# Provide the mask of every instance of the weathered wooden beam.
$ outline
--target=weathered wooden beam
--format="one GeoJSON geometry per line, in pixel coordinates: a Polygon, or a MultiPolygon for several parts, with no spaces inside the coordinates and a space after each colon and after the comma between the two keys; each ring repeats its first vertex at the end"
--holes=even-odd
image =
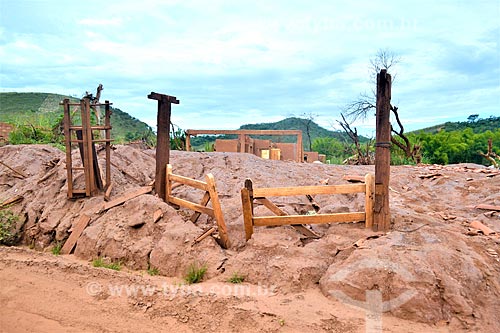
{"type": "Polygon", "coordinates": [[[213,175],[209,173],[206,175],[207,189],[209,193],[211,199],[213,210],[215,217],[217,223],[220,240],[220,245],[226,249],[230,247],[230,241],[227,232],[226,224],[225,223],[223,214],[218,195],[216,188],[215,180],[213,175]]]}
{"type": "Polygon", "coordinates": [[[248,241],[251,237],[253,233],[253,188],[252,190],[253,185],[251,179],[245,179],[245,187],[241,189],[242,206],[245,231],[246,240],[248,241]]]}
{"type": "Polygon", "coordinates": [[[366,188],[365,197],[365,213],[366,217],[365,222],[365,228],[373,228],[373,214],[375,195],[375,179],[374,175],[370,173],[366,175],[364,180],[366,188]]]}
{"type": "Polygon", "coordinates": [[[201,213],[206,214],[214,218],[215,218],[214,210],[211,208],[206,207],[186,200],[171,196],[168,197],[168,202],[176,205],[196,211],[201,213]]]}
{"type": "Polygon", "coordinates": [[[87,226],[90,221],[90,217],[85,214],[81,214],[80,217],[73,228],[72,232],[69,237],[64,244],[61,250],[62,255],[63,254],[70,254],[84,230],[87,226]]]}
{"type": "MultiPolygon", "coordinates": [[[[210,200],[210,194],[209,192],[205,192],[202,199],[199,205],[206,206],[210,200]]],[[[200,212],[194,212],[190,218],[191,222],[196,223],[201,214],[200,212]]]]}
{"type": "Polygon", "coordinates": [[[144,187],[142,187],[122,195],[104,204],[103,207],[97,212],[99,213],[103,212],[109,209],[122,204],[127,201],[141,195],[149,193],[152,191],[152,188],[148,186],[144,187]]]}
{"type": "Polygon", "coordinates": [[[25,198],[24,197],[20,195],[16,195],[8,199],[1,203],[0,204],[0,208],[2,208],[6,207],[10,205],[12,205],[21,201],[25,198]]]}
{"type": "Polygon", "coordinates": [[[23,178],[28,178],[28,176],[23,172],[15,169],[11,167],[5,163],[1,161],[0,160],[0,164],[1,164],[9,169],[19,175],[23,178]]]}
{"type": "Polygon", "coordinates": [[[109,183],[105,192],[104,199],[106,201],[110,201],[110,198],[111,192],[113,188],[113,184],[111,183],[109,183]]]}
{"type": "Polygon", "coordinates": [[[171,103],[170,96],[166,95],[158,94],[152,92],[147,98],[158,100],[157,123],[157,141],[156,156],[155,189],[160,198],[166,201],[167,197],[165,190],[166,174],[166,168],[169,163],[170,151],[170,130],[171,108],[171,103]]]}
{"type": "Polygon", "coordinates": [[[201,241],[209,236],[216,231],[216,229],[215,227],[211,227],[206,231],[195,239],[193,243],[195,244],[201,242],[201,241]]]}
{"type": "Polygon", "coordinates": [[[162,209],[158,208],[153,214],[153,223],[155,223],[160,220],[163,216],[163,212],[162,209]]]}
{"type": "Polygon", "coordinates": [[[309,195],[324,194],[340,194],[363,193],[365,192],[365,184],[344,184],[342,185],[327,185],[311,186],[289,187],[263,188],[254,189],[254,197],[258,198],[262,197],[279,196],[309,195]]]}
{"type": "Polygon", "coordinates": [[[208,190],[207,183],[194,179],[178,175],[172,174],[169,175],[170,181],[173,181],[181,183],[201,190],[206,191],[208,190]]]}
{"type": "Polygon", "coordinates": [[[365,212],[353,212],[351,213],[320,214],[316,215],[298,215],[276,216],[253,217],[253,224],[256,226],[277,226],[281,225],[302,224],[313,224],[336,223],[357,222],[365,220],[365,212]]]}
{"type": "Polygon", "coordinates": [[[500,211],[500,206],[491,205],[485,204],[478,204],[480,205],[476,205],[475,208],[478,209],[494,211],[500,211]]]}
{"type": "Polygon", "coordinates": [[[375,231],[388,231],[390,227],[389,189],[390,173],[390,158],[391,136],[390,114],[391,86],[391,78],[386,69],[382,69],[377,76],[377,89],[376,112],[376,122],[375,181],[376,185],[381,185],[381,192],[375,194],[373,229],[375,231]]]}
{"type": "Polygon", "coordinates": [[[176,104],[178,104],[180,103],[178,99],[176,97],[164,94],[154,93],[156,92],[152,92],[148,95],[148,99],[150,99],[165,102],[176,104]]]}

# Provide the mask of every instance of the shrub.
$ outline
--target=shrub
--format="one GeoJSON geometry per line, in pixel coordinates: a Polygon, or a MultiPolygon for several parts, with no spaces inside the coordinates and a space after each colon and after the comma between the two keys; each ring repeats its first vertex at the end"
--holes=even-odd
{"type": "Polygon", "coordinates": [[[0,244],[9,245],[13,245],[16,240],[16,235],[15,231],[16,225],[20,218],[10,210],[6,209],[0,211],[0,244]]]}
{"type": "Polygon", "coordinates": [[[187,274],[185,277],[185,281],[189,284],[197,283],[201,281],[203,278],[207,270],[207,266],[204,264],[200,266],[197,262],[193,262],[188,268],[187,274]]]}
{"type": "Polygon", "coordinates": [[[112,262],[112,261],[108,263],[104,258],[100,257],[99,257],[92,262],[92,263],[94,267],[102,267],[118,271],[121,270],[121,263],[119,262],[112,262]]]}
{"type": "Polygon", "coordinates": [[[234,272],[232,276],[228,279],[228,282],[232,283],[237,284],[244,282],[245,278],[245,276],[238,273],[239,272],[234,272]]]}

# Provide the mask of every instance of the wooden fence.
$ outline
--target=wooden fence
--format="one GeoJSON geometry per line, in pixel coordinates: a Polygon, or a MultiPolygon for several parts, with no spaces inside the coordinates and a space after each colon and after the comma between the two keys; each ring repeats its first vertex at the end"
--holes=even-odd
{"type": "Polygon", "coordinates": [[[191,220],[194,224],[201,214],[206,214],[216,220],[221,246],[227,249],[230,245],[226,227],[213,175],[208,173],[206,176],[206,182],[201,181],[174,174],[172,172],[172,166],[168,163],[166,171],[166,201],[169,203],[193,210],[196,212],[191,216],[191,220]],[[195,203],[176,197],[172,195],[172,183],[175,182],[199,189],[205,192],[199,204],[195,203]],[[212,202],[212,207],[207,207],[207,203],[212,202]]]}
{"type": "Polygon", "coordinates": [[[375,190],[374,174],[366,174],[364,184],[327,185],[321,186],[285,187],[275,188],[253,188],[252,180],[248,179],[245,182],[245,187],[241,189],[242,204],[246,238],[247,241],[252,237],[254,226],[272,226],[306,224],[339,223],[365,221],[366,228],[371,228],[373,223],[373,213],[375,190]],[[310,195],[352,194],[353,193],[365,193],[365,212],[359,212],[337,213],[331,214],[297,215],[288,215],[266,197],[285,196],[310,195]],[[278,216],[254,216],[253,211],[254,200],[262,204],[278,216]]]}

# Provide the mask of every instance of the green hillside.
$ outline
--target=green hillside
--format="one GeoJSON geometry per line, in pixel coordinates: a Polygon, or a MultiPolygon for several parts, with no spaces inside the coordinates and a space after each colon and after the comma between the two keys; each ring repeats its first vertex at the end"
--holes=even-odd
{"type": "Polygon", "coordinates": [[[449,132],[454,131],[460,131],[469,128],[475,133],[482,133],[488,131],[494,131],[500,128],[500,117],[489,116],[489,118],[481,119],[477,119],[468,121],[458,122],[448,122],[441,124],[418,130],[412,132],[416,133],[421,132],[433,134],[443,131],[449,132]]]}
{"type": "MultiPolygon", "coordinates": [[[[63,99],[68,98],[73,102],[79,102],[77,98],[62,95],[49,93],[24,93],[8,92],[6,93],[0,93],[0,122],[10,123],[19,127],[28,126],[35,128],[39,128],[52,129],[60,120],[63,113],[63,108],[59,104],[63,99]]],[[[113,128],[111,132],[112,138],[119,142],[135,140],[143,137],[147,137],[153,134],[152,129],[145,123],[133,117],[119,109],[111,107],[112,112],[111,121],[113,128]]]]}

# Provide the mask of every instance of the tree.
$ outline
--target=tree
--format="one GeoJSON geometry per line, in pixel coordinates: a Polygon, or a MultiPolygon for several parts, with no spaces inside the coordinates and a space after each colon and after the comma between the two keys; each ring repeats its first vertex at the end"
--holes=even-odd
{"type": "MultiPolygon", "coordinates": [[[[391,104],[390,109],[395,117],[398,128],[396,130],[391,124],[391,142],[405,153],[405,156],[413,159],[416,163],[420,163],[421,159],[421,149],[420,145],[412,143],[411,141],[405,133],[403,125],[399,115],[399,111],[398,107],[391,104]]],[[[346,115],[353,121],[359,118],[366,118],[369,112],[376,109],[376,95],[375,90],[373,90],[371,95],[365,93],[361,94],[358,99],[346,106],[345,111],[346,115]]],[[[390,69],[397,65],[401,60],[401,58],[391,51],[387,49],[378,51],[374,58],[370,59],[370,80],[376,87],[376,78],[381,69],[390,69]]],[[[396,75],[394,73],[392,82],[395,81],[396,75]]]]}
{"type": "Polygon", "coordinates": [[[469,117],[467,119],[469,122],[474,123],[477,119],[479,116],[478,114],[471,114],[473,115],[469,115],[469,117]]]}
{"type": "Polygon", "coordinates": [[[302,123],[304,126],[306,131],[306,135],[308,140],[309,151],[313,151],[312,149],[311,130],[311,125],[313,122],[316,116],[311,113],[308,114],[304,113],[301,116],[297,117],[302,123]]]}
{"type": "Polygon", "coordinates": [[[356,157],[354,162],[349,164],[355,164],[366,165],[373,164],[373,159],[370,154],[369,149],[370,141],[367,142],[366,152],[364,154],[361,148],[359,141],[359,137],[356,128],[352,129],[343,114],[341,112],[342,121],[337,121],[341,126],[349,137],[353,142],[355,146],[356,152],[356,157]]]}

